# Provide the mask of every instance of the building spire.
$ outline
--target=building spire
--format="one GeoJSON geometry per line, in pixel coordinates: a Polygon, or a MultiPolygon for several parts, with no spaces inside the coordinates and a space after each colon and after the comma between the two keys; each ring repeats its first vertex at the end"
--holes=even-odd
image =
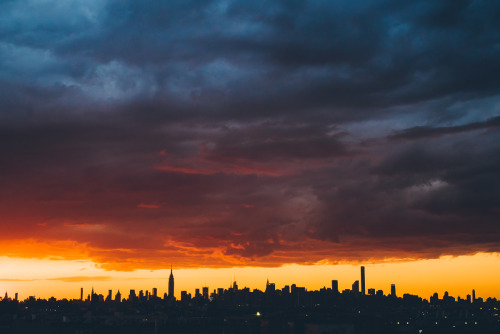
{"type": "Polygon", "coordinates": [[[171,263],[171,271],[169,279],[168,288],[168,297],[172,299],[174,299],[174,284],[173,267],[171,263]]]}

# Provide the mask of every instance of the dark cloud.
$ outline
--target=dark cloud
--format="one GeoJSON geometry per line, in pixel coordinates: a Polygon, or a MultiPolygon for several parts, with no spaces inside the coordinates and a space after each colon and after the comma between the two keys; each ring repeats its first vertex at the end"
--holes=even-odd
{"type": "MultiPolygon", "coordinates": [[[[19,0],[0,3],[0,218],[4,241],[26,239],[48,242],[47,252],[59,253],[68,239],[80,245],[83,253],[110,268],[156,268],[168,258],[177,257],[187,266],[226,266],[252,263],[267,265],[392,257],[428,257],[498,250],[500,203],[499,119],[500,93],[500,6],[490,1],[423,1],[416,3],[393,1],[332,2],[316,1],[241,2],[237,1],[57,1],[36,2],[19,0]]],[[[22,250],[12,249],[11,254],[22,254],[22,250]]]]}
{"type": "Polygon", "coordinates": [[[458,133],[476,130],[487,129],[500,126],[500,116],[497,116],[482,122],[475,122],[464,125],[457,126],[441,127],[418,126],[400,131],[388,137],[391,139],[414,139],[436,137],[445,135],[450,134],[456,134],[458,133]]]}

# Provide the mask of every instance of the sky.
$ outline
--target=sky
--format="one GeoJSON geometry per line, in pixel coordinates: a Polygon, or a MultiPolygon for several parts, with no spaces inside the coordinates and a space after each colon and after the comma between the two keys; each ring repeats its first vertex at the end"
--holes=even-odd
{"type": "MultiPolygon", "coordinates": [[[[344,268],[347,281],[356,279],[346,274],[363,263],[386,269],[380,279],[388,282],[399,275],[438,266],[449,269],[446,277],[457,280],[456,268],[468,271],[468,263],[480,263],[478,270],[488,276],[499,263],[500,233],[500,2],[463,0],[403,2],[398,0],[360,1],[253,1],[9,0],[0,2],[0,264],[0,289],[24,289],[51,296],[55,285],[43,287],[48,282],[87,284],[93,280],[112,285],[119,279],[150,279],[158,287],[164,284],[171,264],[188,275],[204,269],[202,276],[221,275],[216,282],[229,282],[232,272],[253,277],[250,272],[276,272],[276,280],[290,285],[297,273],[329,272],[323,283],[310,283],[311,287],[327,285],[344,268]]],[[[458,278],[462,295],[481,282],[479,277],[458,278]]],[[[483,293],[500,298],[499,290],[488,280],[483,293]]],[[[409,291],[419,291],[418,284],[402,277],[409,291]]],[[[266,274],[246,284],[259,289],[266,274]]]]}

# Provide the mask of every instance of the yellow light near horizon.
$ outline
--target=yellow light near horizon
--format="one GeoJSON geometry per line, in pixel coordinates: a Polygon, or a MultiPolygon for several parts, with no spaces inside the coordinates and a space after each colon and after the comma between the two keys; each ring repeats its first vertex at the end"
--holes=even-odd
{"type": "MultiPolygon", "coordinates": [[[[31,295],[42,298],[80,298],[80,288],[84,287],[84,299],[92,287],[99,293],[106,295],[110,288],[114,295],[119,288],[123,297],[127,297],[130,289],[149,291],[156,287],[160,296],[167,290],[169,269],[160,270],[113,271],[101,269],[98,264],[87,261],[75,261],[0,257],[0,292],[8,291],[11,297],[18,291],[22,300],[31,295]]],[[[402,261],[366,264],[366,288],[382,289],[385,294],[389,294],[391,282],[396,284],[397,293],[399,297],[406,293],[416,294],[427,299],[436,291],[441,296],[447,290],[452,296],[465,298],[474,288],[478,297],[493,297],[500,298],[500,287],[497,283],[497,279],[500,275],[500,257],[498,253],[479,253],[471,256],[443,257],[437,259],[400,262],[402,261]]],[[[178,299],[182,290],[193,293],[195,288],[208,286],[210,292],[217,288],[228,288],[235,277],[240,288],[246,287],[264,290],[267,278],[279,289],[285,285],[303,286],[310,290],[315,290],[325,287],[330,287],[333,279],[339,280],[339,289],[351,288],[353,282],[360,279],[360,264],[324,265],[287,265],[272,268],[262,267],[243,267],[212,269],[201,268],[195,269],[176,269],[174,264],[175,294],[178,299]]]]}

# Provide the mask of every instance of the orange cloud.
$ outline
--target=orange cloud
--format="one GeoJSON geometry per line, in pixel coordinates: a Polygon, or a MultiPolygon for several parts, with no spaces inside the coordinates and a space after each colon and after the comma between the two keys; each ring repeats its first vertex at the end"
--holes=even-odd
{"type": "Polygon", "coordinates": [[[53,240],[47,241],[30,238],[28,239],[0,240],[0,255],[4,256],[24,258],[31,258],[42,259],[49,258],[54,259],[79,260],[88,259],[90,255],[90,252],[87,244],[68,240],[53,240]]]}
{"type": "MultiPolygon", "coordinates": [[[[232,242],[222,243],[218,240],[209,238],[204,240],[198,239],[184,240],[167,239],[161,249],[136,248],[117,248],[113,249],[101,248],[74,241],[41,240],[31,239],[6,240],[0,241],[1,256],[58,260],[90,260],[99,265],[103,270],[132,271],[138,269],[164,269],[171,263],[175,263],[178,268],[221,268],[245,266],[275,267],[287,263],[292,263],[309,265],[318,264],[374,263],[416,260],[424,258],[437,258],[443,254],[438,249],[434,252],[426,251],[421,253],[402,251],[396,243],[392,248],[382,249],[370,248],[374,245],[359,245],[354,252],[351,243],[357,244],[358,240],[347,240],[342,243],[334,243],[326,241],[320,241],[307,238],[299,241],[269,240],[257,247],[263,247],[267,244],[276,247],[273,251],[263,255],[247,255],[249,247],[254,247],[253,243],[236,243],[232,242]]],[[[457,254],[472,254],[476,252],[472,246],[468,249],[455,250],[457,254]]],[[[53,279],[73,282],[83,278],[76,276],[53,279]]]]}

